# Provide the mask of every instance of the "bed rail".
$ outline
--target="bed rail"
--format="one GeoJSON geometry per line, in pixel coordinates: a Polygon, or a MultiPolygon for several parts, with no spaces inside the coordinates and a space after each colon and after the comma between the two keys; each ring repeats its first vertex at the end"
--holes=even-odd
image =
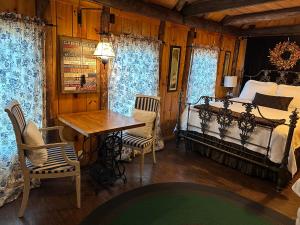
{"type": "MultiPolygon", "coordinates": [[[[203,134],[199,134],[198,140],[201,139],[200,143],[209,147],[212,145],[211,140],[206,140],[207,132],[213,132],[209,130],[209,124],[214,117],[218,124],[218,129],[219,141],[215,145],[214,149],[224,152],[227,152],[221,147],[223,143],[225,143],[224,139],[227,138],[238,140],[227,133],[235,120],[240,131],[240,133],[238,141],[240,141],[240,146],[239,151],[235,150],[236,154],[230,153],[242,160],[248,160],[245,156],[242,157],[240,153],[252,154],[250,150],[246,151],[245,145],[248,144],[256,145],[250,142],[249,140],[256,127],[263,127],[269,129],[269,138],[267,146],[263,146],[255,145],[260,147],[266,151],[266,154],[261,154],[256,157],[261,159],[256,161],[258,165],[272,170],[278,174],[277,185],[277,189],[279,190],[286,185],[291,178],[291,174],[288,170],[288,159],[295,127],[299,118],[297,108],[293,111],[289,118],[290,121],[284,121],[269,119],[264,117],[259,109],[259,107],[251,103],[242,103],[246,110],[237,116],[233,111],[229,109],[230,105],[238,101],[233,101],[226,98],[222,99],[206,96],[201,96],[197,102],[192,104],[187,102],[188,109],[187,122],[187,129],[182,131],[181,127],[182,99],[182,95],[180,92],[178,103],[178,113],[176,129],[176,145],[178,146],[181,138],[190,141],[194,141],[196,140],[194,132],[190,132],[189,128],[192,126],[189,122],[191,107],[193,105],[201,104],[198,110],[200,121],[199,128],[203,134]],[[268,160],[270,149],[270,145],[274,128],[279,125],[284,125],[289,126],[289,130],[282,160],[280,164],[275,165],[268,160]],[[212,110],[210,103],[212,101],[221,101],[224,107],[212,110]],[[252,112],[253,109],[258,109],[261,118],[255,116],[252,112]],[[265,120],[267,122],[261,125],[261,119],[265,120]]],[[[249,159],[248,161],[253,163],[253,159],[249,159]]]]}

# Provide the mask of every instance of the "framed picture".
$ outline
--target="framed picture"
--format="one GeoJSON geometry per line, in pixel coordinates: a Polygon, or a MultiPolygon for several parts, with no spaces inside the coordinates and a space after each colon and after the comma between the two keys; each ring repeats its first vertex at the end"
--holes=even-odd
{"type": "Polygon", "coordinates": [[[60,36],[60,59],[61,67],[60,65],[61,81],[61,92],[66,94],[67,93],[91,93],[99,91],[99,74],[97,71],[97,61],[93,54],[98,42],[79,38],[60,36]]]}
{"type": "Polygon", "coordinates": [[[226,51],[225,53],[224,60],[223,68],[222,79],[222,83],[224,86],[224,77],[229,75],[229,71],[230,63],[231,53],[230,51],[226,51]]]}
{"type": "Polygon", "coordinates": [[[170,49],[170,53],[169,68],[168,85],[167,90],[168,92],[177,91],[178,83],[178,78],[180,65],[181,47],[179,46],[171,46],[170,49]]]}

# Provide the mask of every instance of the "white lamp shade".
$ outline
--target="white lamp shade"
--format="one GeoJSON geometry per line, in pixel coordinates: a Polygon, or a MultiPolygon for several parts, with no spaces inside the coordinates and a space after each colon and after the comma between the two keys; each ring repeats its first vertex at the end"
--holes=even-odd
{"type": "Polygon", "coordinates": [[[101,58],[107,59],[110,58],[114,58],[115,56],[111,42],[99,42],[94,53],[94,56],[101,58]]]}
{"type": "Polygon", "coordinates": [[[237,76],[225,76],[224,79],[224,87],[236,87],[237,85],[237,76]]]}

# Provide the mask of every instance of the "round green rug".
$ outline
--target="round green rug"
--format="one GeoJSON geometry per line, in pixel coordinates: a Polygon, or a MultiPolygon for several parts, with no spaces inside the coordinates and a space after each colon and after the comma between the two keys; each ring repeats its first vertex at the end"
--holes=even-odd
{"type": "Polygon", "coordinates": [[[97,208],[86,218],[82,221],[81,225],[288,225],[296,223],[284,215],[230,192],[211,187],[188,183],[162,183],[145,186],[122,194],[105,203],[97,208]]]}

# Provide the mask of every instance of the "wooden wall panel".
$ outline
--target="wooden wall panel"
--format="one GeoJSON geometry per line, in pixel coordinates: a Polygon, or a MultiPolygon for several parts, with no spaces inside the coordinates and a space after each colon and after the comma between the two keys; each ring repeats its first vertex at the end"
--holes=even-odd
{"type": "Polygon", "coordinates": [[[222,85],[222,77],[224,62],[225,56],[225,52],[230,50],[231,54],[229,68],[229,74],[230,72],[232,67],[234,50],[236,37],[227,35],[224,35],[222,39],[221,40],[220,47],[220,51],[217,76],[216,83],[216,87],[215,94],[216,92],[216,97],[223,97],[226,95],[226,91],[224,87],[222,85]]]}
{"type": "Polygon", "coordinates": [[[173,137],[173,131],[175,127],[177,115],[178,99],[179,93],[181,89],[182,78],[183,74],[186,49],[187,36],[189,28],[185,26],[174,24],[167,22],[166,24],[164,42],[165,42],[162,53],[161,77],[160,84],[161,108],[161,125],[162,133],[165,138],[173,137]],[[167,92],[169,69],[170,47],[172,45],[180,46],[181,48],[180,66],[179,70],[178,85],[177,91],[173,92],[167,92]]]}
{"type": "MultiPolygon", "coordinates": [[[[82,0],[51,0],[45,14],[45,19],[54,26],[46,28],[46,63],[47,85],[47,106],[48,110],[47,115],[49,125],[57,124],[57,116],[62,113],[97,110],[100,109],[100,103],[107,101],[107,93],[85,94],[60,94],[60,87],[59,35],[63,35],[94,40],[99,40],[99,35],[101,23],[101,15],[99,11],[83,11],[82,16],[82,26],[77,23],[78,10],[83,7],[86,8],[102,8],[102,6],[82,0]]],[[[166,22],[163,38],[164,43],[162,49],[160,78],[161,116],[161,124],[163,136],[168,137],[172,136],[176,121],[178,96],[181,88],[183,74],[188,32],[191,28],[186,26],[166,22]],[[177,92],[167,92],[167,87],[169,68],[169,54],[171,45],[181,46],[181,55],[178,88],[177,92]]],[[[110,25],[110,31],[115,34],[130,34],[147,37],[158,38],[161,20],[147,17],[114,9],[110,9],[111,13],[115,14],[115,23],[110,25]]],[[[200,45],[217,46],[222,50],[219,59],[217,85],[216,90],[217,96],[221,96],[225,93],[220,84],[224,60],[224,54],[226,50],[230,50],[233,54],[234,49],[235,37],[213,33],[197,29],[197,36],[194,40],[194,45],[200,45]]],[[[31,16],[35,16],[35,0],[15,0],[7,1],[1,0],[0,11],[12,11],[31,16]]],[[[237,64],[237,71],[243,69],[243,54],[245,51],[245,43],[241,41],[239,60],[237,64]]],[[[76,145],[79,150],[82,138],[76,134],[72,130],[67,130],[67,134],[70,140],[77,141],[76,145]]],[[[98,62],[97,70],[102,77],[107,79],[108,67],[104,68],[103,65],[98,62]]],[[[104,79],[102,79],[102,85],[108,82],[104,79]]],[[[182,87],[185,92],[187,87],[182,87]]],[[[106,108],[105,103],[101,108],[106,108]]]]}
{"type": "Polygon", "coordinates": [[[13,12],[21,14],[30,16],[34,16],[36,15],[35,8],[35,0],[1,0],[0,9],[0,11],[13,12]]]}

